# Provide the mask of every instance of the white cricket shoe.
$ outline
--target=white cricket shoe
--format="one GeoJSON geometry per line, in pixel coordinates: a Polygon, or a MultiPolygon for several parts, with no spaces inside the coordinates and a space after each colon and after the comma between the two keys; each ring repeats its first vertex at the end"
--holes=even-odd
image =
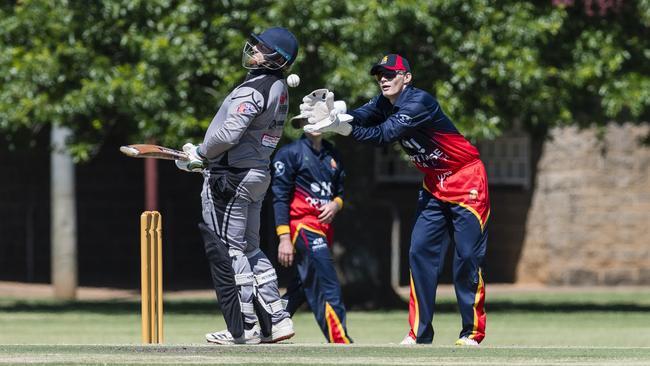
{"type": "Polygon", "coordinates": [[[272,334],[269,336],[262,336],[261,341],[263,343],[276,343],[290,338],[294,336],[295,334],[291,318],[286,318],[275,324],[272,327],[272,334]]]}
{"type": "Polygon", "coordinates": [[[205,335],[207,342],[222,345],[247,344],[258,344],[261,342],[260,331],[260,327],[256,324],[249,330],[245,330],[243,335],[238,338],[234,338],[231,333],[227,330],[211,333],[205,335]]]}
{"type": "Polygon", "coordinates": [[[469,338],[466,336],[459,338],[455,343],[456,346],[471,346],[475,347],[480,345],[479,344],[476,340],[469,338]]]}
{"type": "Polygon", "coordinates": [[[416,339],[412,338],[409,332],[400,343],[400,345],[413,345],[417,344],[416,341],[416,339]]]}

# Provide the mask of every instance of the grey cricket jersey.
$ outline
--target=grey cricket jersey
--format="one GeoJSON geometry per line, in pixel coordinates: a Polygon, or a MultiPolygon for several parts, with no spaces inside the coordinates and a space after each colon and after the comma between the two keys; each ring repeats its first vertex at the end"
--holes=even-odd
{"type": "MultiPolygon", "coordinates": [[[[260,214],[263,200],[270,183],[270,156],[279,142],[288,110],[288,96],[287,85],[280,72],[256,71],[249,73],[245,81],[227,96],[213,119],[199,148],[201,153],[209,160],[208,169],[203,169],[204,183],[202,194],[203,218],[205,223],[221,242],[206,244],[206,253],[214,251],[215,245],[226,244],[234,276],[232,280],[238,292],[236,297],[221,298],[223,309],[240,309],[246,323],[252,324],[258,321],[254,303],[254,297],[269,315],[274,325],[290,315],[284,310],[277,285],[277,277],[271,263],[259,247],[260,214]],[[239,305],[231,303],[238,301],[239,305]]],[[[217,271],[223,258],[209,257],[213,272],[213,282],[218,293],[226,281],[217,271]]],[[[235,310],[224,313],[225,322],[242,316],[235,310]]]]}
{"type": "Polygon", "coordinates": [[[288,112],[288,90],[286,82],[280,73],[260,73],[251,72],[243,83],[234,89],[226,98],[210,123],[199,151],[209,160],[209,167],[218,167],[253,168],[269,170],[270,156],[276,147],[281,137],[285,120],[288,112]]]}

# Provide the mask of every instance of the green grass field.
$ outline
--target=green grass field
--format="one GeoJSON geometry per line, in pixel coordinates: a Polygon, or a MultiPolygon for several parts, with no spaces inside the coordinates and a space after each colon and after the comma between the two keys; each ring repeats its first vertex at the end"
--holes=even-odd
{"type": "Polygon", "coordinates": [[[309,311],[299,312],[294,318],[297,335],[286,344],[224,347],[205,344],[203,334],[223,328],[224,323],[212,300],[170,300],[165,303],[165,346],[140,346],[140,329],[139,303],[135,301],[113,301],[61,303],[43,300],[0,299],[0,365],[13,364],[55,365],[64,364],[90,365],[95,364],[170,364],[207,364],[360,365],[451,365],[474,364],[499,365],[545,365],[560,364],[583,365],[650,365],[650,290],[634,291],[498,294],[488,297],[488,317],[487,338],[477,350],[451,346],[459,333],[460,321],[452,297],[439,298],[439,311],[434,320],[436,334],[433,345],[404,347],[397,345],[408,329],[406,311],[348,312],[348,329],[355,342],[352,346],[326,345],[309,311]]]}

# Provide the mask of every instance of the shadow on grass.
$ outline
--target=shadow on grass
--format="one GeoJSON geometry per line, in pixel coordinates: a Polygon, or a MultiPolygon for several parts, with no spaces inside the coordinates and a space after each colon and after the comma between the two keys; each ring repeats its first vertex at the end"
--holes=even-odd
{"type": "MultiPolygon", "coordinates": [[[[13,300],[11,301],[0,301],[0,312],[41,312],[56,313],[79,312],[107,314],[138,314],[141,310],[141,302],[120,300],[110,301],[74,301],[66,302],[44,301],[25,301],[13,300]]],[[[496,300],[488,303],[486,308],[490,312],[609,312],[650,312],[650,305],[619,302],[607,303],[572,302],[549,302],[527,301],[518,302],[510,301],[496,300]]],[[[164,311],[168,314],[211,314],[220,311],[215,300],[174,300],[165,302],[164,311]]],[[[458,312],[456,303],[443,301],[436,304],[436,312],[458,312]]],[[[380,311],[401,310],[407,309],[407,304],[401,307],[389,308],[381,308],[380,311]]],[[[371,311],[374,309],[357,309],[353,306],[350,310],[358,310],[371,311]]]]}
{"type": "MultiPolygon", "coordinates": [[[[101,301],[21,301],[0,301],[0,312],[42,312],[55,313],[78,312],[109,314],[129,314],[138,313],[142,310],[140,302],[136,301],[115,300],[101,301]]],[[[200,300],[194,300],[190,301],[173,301],[164,303],[164,313],[210,314],[219,311],[216,301],[200,300]]]]}

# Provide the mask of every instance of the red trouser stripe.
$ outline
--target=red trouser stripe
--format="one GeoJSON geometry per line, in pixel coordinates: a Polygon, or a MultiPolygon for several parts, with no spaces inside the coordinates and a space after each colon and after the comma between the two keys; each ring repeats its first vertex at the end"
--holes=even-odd
{"type": "Polygon", "coordinates": [[[410,328],[409,336],[414,339],[417,339],[417,335],[419,324],[419,306],[413,279],[411,272],[410,274],[410,290],[409,313],[409,317],[408,317],[410,328]]]}
{"type": "Polygon", "coordinates": [[[474,313],[474,325],[472,334],[468,337],[477,341],[477,342],[481,342],[485,336],[486,320],[486,313],[484,308],[485,294],[485,289],[481,270],[479,267],[479,282],[476,293],[473,307],[474,313]]]}
{"type": "Polygon", "coordinates": [[[329,342],[333,343],[338,343],[349,344],[350,342],[340,321],[338,316],[330,304],[327,301],[325,304],[325,312],[326,320],[328,327],[329,342]]]}

